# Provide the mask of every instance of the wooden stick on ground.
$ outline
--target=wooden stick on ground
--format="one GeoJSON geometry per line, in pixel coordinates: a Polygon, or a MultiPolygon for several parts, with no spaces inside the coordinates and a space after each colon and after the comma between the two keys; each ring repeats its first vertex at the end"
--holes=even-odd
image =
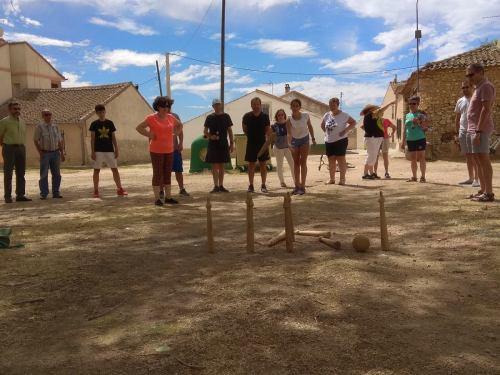
{"type": "Polygon", "coordinates": [[[247,193],[246,203],[247,207],[247,223],[246,221],[247,227],[247,252],[251,254],[252,253],[254,253],[255,247],[254,219],[253,212],[254,205],[251,193],[247,193]]]}
{"type": "Polygon", "coordinates": [[[341,248],[341,244],[339,241],[335,241],[327,238],[319,237],[319,241],[337,250],[340,250],[341,248]]]}
{"type": "Polygon", "coordinates": [[[191,369],[196,369],[201,370],[206,368],[207,367],[197,365],[193,365],[185,362],[179,358],[178,357],[174,357],[177,361],[178,362],[182,365],[191,369]]]}
{"type": "Polygon", "coordinates": [[[92,316],[88,318],[88,321],[91,321],[97,319],[106,315],[114,311],[122,305],[123,305],[125,301],[123,301],[105,311],[96,315],[92,316]]]}
{"type": "Polygon", "coordinates": [[[385,199],[381,190],[380,192],[379,202],[380,204],[380,220],[381,242],[381,247],[383,251],[388,251],[389,249],[389,241],[387,225],[385,209],[385,204],[384,206],[385,199]]]}
{"type": "Polygon", "coordinates": [[[279,233],[279,234],[275,236],[267,242],[267,246],[271,247],[286,239],[286,230],[284,230],[279,233]]]}
{"type": "Polygon", "coordinates": [[[286,248],[288,252],[293,252],[294,233],[293,222],[291,207],[291,197],[289,192],[284,197],[284,203],[283,205],[284,209],[285,221],[286,243],[286,248]]]}
{"type": "Polygon", "coordinates": [[[215,252],[214,247],[214,238],[213,231],[212,214],[211,209],[212,207],[210,197],[207,197],[207,201],[206,205],[207,211],[207,245],[208,251],[209,253],[213,253],[215,252]]]}
{"type": "Polygon", "coordinates": [[[307,230],[296,230],[294,233],[297,235],[305,236],[322,237],[330,238],[331,236],[331,232],[329,231],[325,231],[307,230]]]}

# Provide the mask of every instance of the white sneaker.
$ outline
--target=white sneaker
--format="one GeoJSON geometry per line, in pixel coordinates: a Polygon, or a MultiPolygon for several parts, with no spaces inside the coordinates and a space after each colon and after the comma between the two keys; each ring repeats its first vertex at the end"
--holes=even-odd
{"type": "Polygon", "coordinates": [[[471,186],[474,187],[480,187],[480,184],[478,180],[475,180],[473,181],[471,186]]]}

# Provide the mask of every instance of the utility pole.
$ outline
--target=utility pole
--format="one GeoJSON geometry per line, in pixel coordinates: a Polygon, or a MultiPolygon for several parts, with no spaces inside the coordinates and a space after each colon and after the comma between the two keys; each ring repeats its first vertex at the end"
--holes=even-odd
{"type": "Polygon", "coordinates": [[[419,29],[418,6],[418,0],[416,0],[416,25],[415,36],[416,40],[417,58],[417,95],[418,95],[420,91],[419,90],[419,50],[420,40],[422,36],[422,32],[419,29]]]}
{"type": "Polygon", "coordinates": [[[339,108],[340,110],[342,106],[343,92],[340,92],[339,108]]]}
{"type": "Polygon", "coordinates": [[[166,54],[166,88],[167,96],[172,99],[171,87],[170,78],[170,54],[168,51],[166,54]]]}
{"type": "Polygon", "coordinates": [[[160,72],[158,62],[156,59],[156,64],[157,76],[159,87],[160,92],[160,96],[163,96],[161,83],[160,72]]]}
{"type": "Polygon", "coordinates": [[[222,0],[222,4],[221,27],[221,78],[220,95],[220,99],[222,103],[222,108],[224,111],[224,91],[225,83],[224,79],[225,79],[224,75],[225,71],[225,0],[222,0]]]}

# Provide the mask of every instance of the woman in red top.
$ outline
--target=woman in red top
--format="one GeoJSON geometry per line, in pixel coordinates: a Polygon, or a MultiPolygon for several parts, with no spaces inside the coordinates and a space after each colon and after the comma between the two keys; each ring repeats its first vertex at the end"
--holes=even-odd
{"type": "Polygon", "coordinates": [[[155,197],[155,205],[162,207],[164,203],[173,204],[179,203],[171,197],[171,175],[173,160],[174,144],[173,140],[174,134],[179,134],[182,129],[182,124],[168,111],[172,104],[172,100],[167,97],[156,97],[153,103],[153,109],[158,112],[146,117],[144,121],[139,124],[136,129],[139,133],[149,138],[150,143],[149,147],[153,170],[152,184],[155,197]],[[165,187],[165,201],[160,200],[160,190],[165,187]]]}

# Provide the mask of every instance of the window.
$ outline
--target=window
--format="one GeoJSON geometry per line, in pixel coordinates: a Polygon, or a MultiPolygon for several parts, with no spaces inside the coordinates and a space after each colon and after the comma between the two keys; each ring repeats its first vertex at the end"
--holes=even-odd
{"type": "Polygon", "coordinates": [[[60,88],[60,85],[56,82],[52,82],[51,84],[51,88],[60,88]]]}
{"type": "Polygon", "coordinates": [[[266,114],[271,118],[271,104],[269,103],[262,103],[262,112],[266,114]]]}

